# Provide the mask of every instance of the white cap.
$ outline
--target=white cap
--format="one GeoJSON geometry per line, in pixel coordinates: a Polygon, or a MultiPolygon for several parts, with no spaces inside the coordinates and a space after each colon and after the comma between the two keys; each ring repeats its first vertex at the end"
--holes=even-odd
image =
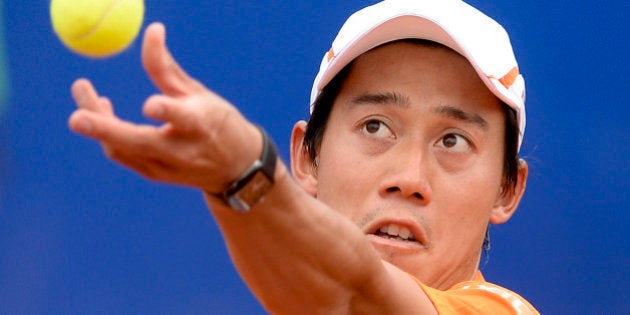
{"type": "Polygon", "coordinates": [[[344,24],[333,42],[332,47],[324,56],[312,88],[310,109],[312,113],[315,100],[325,86],[347,65],[358,56],[379,45],[396,40],[410,38],[430,40],[444,45],[458,52],[470,62],[486,86],[500,99],[516,111],[519,128],[519,149],[522,142],[525,126],[525,82],[519,71],[509,38],[504,28],[495,21],[471,6],[459,0],[386,0],[356,12],[344,24]]]}

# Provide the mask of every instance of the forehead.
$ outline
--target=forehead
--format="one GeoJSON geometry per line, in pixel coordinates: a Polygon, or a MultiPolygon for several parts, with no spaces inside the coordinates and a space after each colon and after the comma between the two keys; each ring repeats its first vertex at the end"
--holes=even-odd
{"type": "Polygon", "coordinates": [[[453,55],[453,57],[463,59],[461,60],[466,60],[463,56],[454,50],[447,46],[440,43],[429,40],[424,39],[410,38],[406,38],[388,42],[377,46],[365,52],[355,59],[355,61],[363,56],[372,54],[377,51],[381,51],[385,48],[390,49],[402,49],[399,47],[420,47],[426,49],[432,49],[441,51],[444,53],[448,53],[453,55]],[[398,48],[392,48],[392,46],[396,47],[398,48]]]}
{"type": "Polygon", "coordinates": [[[438,43],[426,40],[416,39],[404,39],[387,43],[376,47],[362,54],[353,61],[350,70],[351,74],[363,68],[368,68],[368,71],[376,71],[380,73],[387,72],[394,72],[394,75],[403,78],[402,75],[411,72],[415,71],[414,76],[422,76],[425,72],[432,71],[436,72],[440,77],[456,75],[452,79],[453,83],[470,81],[483,84],[477,73],[467,59],[455,51],[448,47],[438,43]]]}
{"type": "Polygon", "coordinates": [[[367,93],[404,93],[415,103],[423,104],[428,100],[434,105],[452,105],[472,108],[477,107],[492,109],[501,108],[499,99],[486,87],[468,60],[450,48],[433,42],[421,40],[401,40],[376,47],[355,59],[349,67],[347,76],[343,81],[339,95],[341,99],[367,93]],[[435,104],[435,102],[444,102],[441,104],[435,104]],[[446,104],[451,102],[455,104],[446,104]]]}

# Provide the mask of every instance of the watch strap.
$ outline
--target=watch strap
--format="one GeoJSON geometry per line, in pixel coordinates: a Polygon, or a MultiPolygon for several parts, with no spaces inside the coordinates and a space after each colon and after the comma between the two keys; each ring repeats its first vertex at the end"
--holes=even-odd
{"type": "Polygon", "coordinates": [[[221,198],[231,207],[240,212],[245,212],[263,199],[273,185],[276,165],[277,161],[277,151],[273,142],[263,128],[257,125],[262,135],[263,143],[263,148],[260,157],[236,180],[222,193],[221,198]]]}

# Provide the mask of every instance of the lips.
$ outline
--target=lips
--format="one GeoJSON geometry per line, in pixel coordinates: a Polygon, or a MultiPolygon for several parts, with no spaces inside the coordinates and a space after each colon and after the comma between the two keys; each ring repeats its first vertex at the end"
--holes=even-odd
{"type": "Polygon", "coordinates": [[[403,241],[415,241],[415,236],[408,228],[394,223],[390,223],[381,227],[381,228],[374,233],[375,235],[383,238],[400,240],[403,241]]]}
{"type": "Polygon", "coordinates": [[[415,221],[395,219],[393,220],[391,218],[376,221],[369,225],[365,231],[366,235],[376,247],[381,248],[396,249],[404,251],[416,251],[423,248],[426,249],[427,245],[426,237],[422,228],[415,223],[415,221]]]}

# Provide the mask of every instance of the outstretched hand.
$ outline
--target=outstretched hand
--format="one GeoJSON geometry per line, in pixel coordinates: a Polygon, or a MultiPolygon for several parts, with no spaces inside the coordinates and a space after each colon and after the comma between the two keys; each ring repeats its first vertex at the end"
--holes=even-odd
{"type": "Polygon", "coordinates": [[[210,193],[218,193],[241,174],[259,155],[262,147],[262,138],[257,128],[246,120],[235,107],[188,75],[173,58],[165,44],[165,29],[162,24],[152,23],[145,31],[142,48],[142,62],[149,77],[162,93],[147,98],[143,106],[144,116],[162,123],[158,126],[138,124],[119,119],[114,113],[113,106],[107,97],[100,96],[88,79],[78,79],[70,89],[78,108],[69,119],[69,128],[75,132],[100,142],[107,156],[149,179],[199,188],[210,193]]]}

